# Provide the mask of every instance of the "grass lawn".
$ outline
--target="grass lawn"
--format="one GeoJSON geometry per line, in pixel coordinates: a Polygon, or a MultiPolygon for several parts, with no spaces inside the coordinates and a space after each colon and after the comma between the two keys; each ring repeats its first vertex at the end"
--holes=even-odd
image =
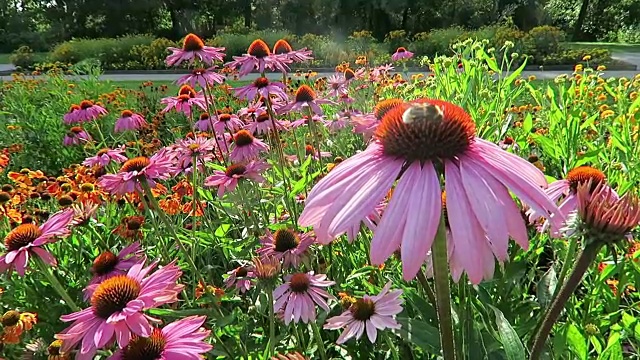
{"type": "Polygon", "coordinates": [[[612,53],[629,52],[640,53],[640,44],[635,44],[613,43],[591,42],[568,42],[567,45],[571,48],[602,48],[610,50],[612,53]]]}

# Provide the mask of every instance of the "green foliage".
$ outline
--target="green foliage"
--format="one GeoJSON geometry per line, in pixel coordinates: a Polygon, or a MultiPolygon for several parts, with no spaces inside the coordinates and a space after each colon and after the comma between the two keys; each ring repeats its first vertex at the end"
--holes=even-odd
{"type": "Polygon", "coordinates": [[[144,69],[161,69],[165,67],[165,59],[169,53],[167,49],[170,47],[179,47],[177,43],[165,38],[154,39],[149,45],[136,45],[131,50],[131,54],[139,59],[144,69]]]}
{"type": "Polygon", "coordinates": [[[536,62],[539,62],[547,56],[554,54],[560,53],[562,49],[562,43],[564,42],[566,37],[564,32],[560,28],[549,26],[542,26],[531,29],[523,39],[525,46],[525,50],[527,55],[533,56],[536,62]]]}
{"type": "Polygon", "coordinates": [[[468,34],[465,30],[459,27],[450,27],[452,28],[434,30],[428,33],[419,33],[414,36],[414,40],[411,46],[411,50],[416,52],[416,55],[422,55],[433,56],[437,54],[451,54],[451,45],[462,38],[466,38],[468,34]]]}
{"type": "Polygon", "coordinates": [[[140,59],[137,52],[131,52],[136,46],[148,46],[153,42],[154,38],[148,35],[141,35],[139,36],[127,36],[111,39],[107,38],[91,39],[77,39],[65,42],[60,44],[54,48],[50,56],[52,61],[59,61],[65,63],[76,63],[82,60],[93,58],[99,60],[105,69],[123,69],[135,67],[141,68],[140,59]]]}
{"type": "Polygon", "coordinates": [[[384,42],[389,45],[387,51],[391,53],[395,52],[397,48],[402,47],[406,47],[409,41],[408,36],[405,30],[395,30],[388,33],[385,37],[384,42]]]}
{"type": "Polygon", "coordinates": [[[617,32],[616,41],[624,43],[635,44],[640,44],[640,23],[636,24],[622,27],[617,32]]]}
{"type": "Polygon", "coordinates": [[[33,50],[28,46],[22,46],[12,54],[10,58],[11,63],[18,67],[26,69],[30,68],[34,65],[35,61],[33,50]]]}
{"type": "Polygon", "coordinates": [[[547,55],[543,59],[543,64],[548,65],[554,65],[567,64],[572,65],[587,62],[584,60],[586,56],[590,57],[589,64],[596,65],[603,64],[601,65],[609,64],[612,60],[610,51],[606,49],[592,48],[586,49],[569,49],[556,54],[547,55]]]}

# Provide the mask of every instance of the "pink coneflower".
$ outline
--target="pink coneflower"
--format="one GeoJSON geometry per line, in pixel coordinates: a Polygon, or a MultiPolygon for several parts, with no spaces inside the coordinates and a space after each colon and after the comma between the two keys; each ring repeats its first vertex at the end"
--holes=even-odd
{"type": "Polygon", "coordinates": [[[105,148],[98,151],[96,155],[88,158],[83,161],[82,165],[89,167],[98,166],[102,167],[107,166],[110,162],[120,163],[124,162],[128,159],[124,155],[124,147],[119,147],[121,148],[113,149],[105,148]]]}
{"type": "Polygon", "coordinates": [[[178,167],[184,170],[189,174],[192,170],[194,156],[197,160],[197,169],[201,172],[204,168],[204,164],[213,160],[214,158],[214,150],[216,146],[214,139],[208,139],[197,135],[195,138],[187,138],[179,141],[174,150],[177,156],[176,162],[178,167]]]}
{"type": "Polygon", "coordinates": [[[63,116],[63,122],[68,125],[80,122],[77,118],[78,113],[81,108],[80,106],[76,104],[72,104],[69,109],[67,113],[63,116]]]}
{"type": "Polygon", "coordinates": [[[338,99],[339,103],[344,104],[351,104],[355,102],[355,99],[351,97],[347,94],[342,94],[338,99]]]}
{"type": "Polygon", "coordinates": [[[351,119],[353,123],[354,133],[360,133],[364,135],[365,140],[369,140],[373,135],[377,127],[386,113],[390,110],[402,104],[403,100],[395,98],[380,101],[374,108],[372,113],[351,116],[351,119]]]}
{"type": "Polygon", "coordinates": [[[314,241],[314,237],[308,233],[302,233],[286,228],[282,228],[273,233],[266,229],[266,235],[260,239],[262,247],[256,251],[261,256],[274,256],[279,259],[283,259],[283,265],[285,268],[290,266],[296,268],[307,254],[307,250],[314,241]]]}
{"type": "Polygon", "coordinates": [[[298,89],[295,94],[295,98],[294,102],[280,107],[277,111],[278,114],[282,114],[293,111],[304,111],[307,107],[311,108],[312,112],[319,115],[323,115],[323,112],[319,105],[324,104],[335,104],[332,100],[322,99],[317,98],[315,91],[311,87],[307,85],[301,85],[298,89]]]}
{"type": "Polygon", "coordinates": [[[148,158],[143,156],[130,159],[124,163],[118,173],[103,175],[99,180],[98,184],[106,191],[114,195],[124,195],[136,191],[141,191],[142,189],[139,183],[142,180],[146,180],[151,188],[156,187],[156,180],[163,179],[168,179],[175,170],[175,167],[172,160],[167,153],[159,152],[148,158]]]}
{"type": "Polygon", "coordinates": [[[81,342],[77,359],[92,359],[98,349],[104,348],[116,340],[121,349],[126,347],[135,335],[143,337],[150,337],[154,331],[149,321],[159,321],[143,314],[143,311],[163,305],[176,302],[178,294],[184,286],[175,283],[182,273],[175,264],[171,263],[147,276],[158,264],[156,262],[144,268],[144,262],[134,264],[125,275],[117,275],[108,279],[97,285],[91,296],[90,302],[91,306],[83,310],[67,315],[61,316],[61,320],[65,322],[73,322],[70,326],[54,337],[63,341],[62,351],[69,351],[81,342]]]}
{"type": "MultiPolygon", "coordinates": [[[[143,258],[140,243],[136,241],[123,249],[116,255],[110,251],[103,252],[95,258],[91,270],[93,276],[88,285],[97,285],[109,278],[119,275],[126,275],[133,265],[142,261],[143,258]]],[[[91,297],[93,291],[85,291],[86,299],[91,297]]]]}
{"type": "Polygon", "coordinates": [[[73,226],[81,226],[86,224],[92,219],[97,218],[97,211],[100,205],[92,200],[88,199],[89,200],[74,202],[71,206],[71,208],[74,212],[74,217],[72,223],[73,226]]]}
{"type": "Polygon", "coordinates": [[[275,44],[272,52],[276,55],[283,56],[287,58],[293,62],[304,62],[309,60],[313,60],[312,54],[312,51],[307,49],[306,47],[298,50],[293,50],[289,42],[283,39],[279,39],[275,44]]]}
{"type": "Polygon", "coordinates": [[[263,135],[273,131],[273,127],[274,122],[276,127],[279,131],[284,131],[290,125],[289,122],[276,120],[272,121],[268,113],[267,112],[263,112],[254,119],[254,121],[249,122],[249,124],[245,126],[245,129],[255,135],[263,135]]]}
{"type": "Polygon", "coordinates": [[[233,89],[236,97],[249,101],[255,100],[259,95],[265,98],[267,98],[273,95],[286,100],[287,96],[285,90],[286,86],[280,82],[270,82],[266,77],[259,77],[251,83],[247,85],[233,89]]]}
{"type": "Polygon", "coordinates": [[[327,97],[339,97],[348,93],[348,88],[346,80],[343,73],[337,73],[330,76],[327,80],[327,84],[329,91],[327,94],[327,97]]]}
{"type": "Polygon", "coordinates": [[[392,56],[392,60],[394,61],[398,61],[412,58],[414,55],[414,53],[409,51],[405,48],[400,46],[392,56]]]}
{"type": "Polygon", "coordinates": [[[365,332],[370,342],[375,343],[377,336],[377,331],[387,329],[398,329],[402,326],[393,317],[403,311],[401,298],[402,290],[397,290],[389,291],[391,287],[391,282],[388,282],[382,290],[377,296],[370,296],[366,295],[362,298],[357,300],[344,312],[341,315],[330,318],[324,326],[323,329],[335,330],[344,328],[344,330],[336,342],[338,344],[342,344],[352,338],[360,339],[365,332]]]}
{"type": "Polygon", "coordinates": [[[121,114],[120,118],[117,119],[114,128],[114,133],[118,133],[126,131],[136,131],[145,127],[147,123],[144,118],[140,115],[129,110],[124,110],[121,114]]]}
{"type": "Polygon", "coordinates": [[[127,360],[131,359],[144,360],[152,359],[155,360],[178,360],[189,359],[191,360],[204,358],[204,354],[210,351],[214,347],[204,341],[209,335],[211,331],[202,328],[206,318],[205,316],[191,316],[174,322],[167,325],[161,330],[157,328],[153,329],[149,337],[134,336],[126,347],[115,352],[108,360],[127,360]]]}
{"type": "Polygon", "coordinates": [[[372,81],[376,81],[383,78],[387,77],[391,71],[395,69],[393,65],[391,64],[385,64],[387,65],[383,65],[376,67],[373,68],[370,73],[370,80],[372,81]]]}
{"type": "MultiPolygon", "coordinates": [[[[320,160],[320,158],[324,158],[331,157],[332,153],[331,152],[321,151],[316,150],[312,145],[308,144],[305,147],[305,158],[309,156],[310,156],[315,160],[320,160]]],[[[295,162],[300,160],[297,155],[289,155],[285,156],[287,160],[295,162]]]]}
{"type": "Polygon", "coordinates": [[[322,288],[324,288],[335,284],[335,282],[326,280],[326,275],[322,274],[314,275],[313,271],[306,273],[296,273],[285,276],[285,283],[281,285],[273,291],[273,296],[275,301],[274,308],[275,311],[284,310],[284,321],[287,326],[292,320],[297,323],[302,320],[302,322],[307,323],[316,319],[316,312],[314,303],[323,309],[328,312],[330,309],[325,299],[336,299],[322,288]]]}
{"type": "Polygon", "coordinates": [[[204,182],[204,186],[214,187],[218,187],[217,193],[218,197],[222,197],[225,192],[233,192],[241,179],[249,179],[259,183],[266,181],[260,174],[270,166],[263,161],[252,161],[246,164],[241,163],[228,166],[224,171],[220,170],[215,170],[212,175],[206,178],[204,182]]]}
{"type": "Polygon", "coordinates": [[[287,73],[290,70],[287,64],[293,62],[286,57],[271,54],[270,50],[266,43],[262,39],[257,39],[252,42],[249,47],[246,54],[239,56],[233,56],[234,60],[224,65],[232,69],[239,69],[237,74],[241,77],[251,73],[255,68],[262,74],[266,69],[277,70],[283,73],[287,73]]]}
{"type": "Polygon", "coordinates": [[[44,245],[55,242],[57,237],[63,237],[70,234],[70,226],[74,217],[74,211],[71,209],[65,209],[53,215],[43,224],[39,227],[32,223],[26,223],[19,225],[10,231],[5,237],[4,244],[7,253],[0,257],[0,272],[4,272],[14,267],[20,276],[24,276],[29,260],[30,256],[36,256],[49,265],[54,266],[58,263],[53,255],[43,248],[44,245]]]}
{"type": "Polygon", "coordinates": [[[65,136],[62,143],[66,146],[83,145],[94,140],[92,138],[82,127],[76,126],[71,128],[70,129],[65,136]]]}
{"type": "Polygon", "coordinates": [[[478,284],[495,265],[495,256],[501,261],[507,260],[508,240],[511,235],[521,247],[528,248],[527,231],[519,210],[510,195],[508,189],[534,209],[546,215],[553,213],[552,221],[560,221],[557,207],[541,189],[548,185],[542,172],[520,157],[503,151],[494,144],[476,137],[474,122],[462,108],[442,100],[420,99],[414,102],[403,104],[388,111],[375,133],[375,140],[362,152],[341,163],[319,182],[310,192],[299,220],[301,226],[313,226],[319,242],[325,244],[352,227],[372,212],[398,179],[397,185],[372,240],[370,256],[373,264],[381,264],[400,247],[403,266],[403,275],[406,280],[414,278],[424,262],[431,247],[439,224],[441,209],[441,189],[440,176],[444,175],[447,198],[446,204],[454,246],[454,257],[466,260],[463,265],[471,281],[478,284]]]}
{"type": "MultiPolygon", "coordinates": [[[[293,129],[303,126],[307,126],[309,123],[309,116],[304,114],[301,118],[294,121],[289,124],[289,127],[293,129]]],[[[325,118],[321,115],[313,115],[311,118],[313,122],[319,126],[324,126],[325,124],[325,118]]]]}
{"type": "Polygon", "coordinates": [[[80,123],[85,122],[89,122],[96,119],[101,116],[108,114],[105,108],[88,100],[84,100],[79,105],[80,109],[77,110],[73,116],[74,121],[80,123]]]}
{"type": "Polygon", "coordinates": [[[230,288],[234,287],[240,291],[240,293],[244,293],[250,289],[252,285],[252,280],[255,276],[251,267],[247,266],[241,266],[237,268],[228,272],[227,273],[227,277],[224,282],[226,288],[230,288]]]}
{"type": "Polygon", "coordinates": [[[330,120],[325,118],[323,121],[324,126],[329,130],[334,133],[339,131],[345,128],[348,122],[353,116],[358,116],[362,114],[356,110],[351,111],[347,110],[342,110],[334,115],[334,119],[330,120]]]}
{"type": "Polygon", "coordinates": [[[223,61],[224,57],[224,47],[219,48],[215,47],[205,46],[204,42],[196,35],[190,33],[185,37],[182,49],[171,47],[167,48],[173,53],[167,57],[165,61],[168,66],[178,66],[184,61],[189,61],[189,63],[193,63],[196,58],[208,65],[212,65],[216,61],[223,61]]]}
{"type": "Polygon", "coordinates": [[[248,120],[248,118],[254,119],[261,114],[266,113],[267,109],[264,103],[261,98],[254,101],[248,103],[246,107],[242,108],[238,111],[238,116],[244,120],[248,120]]]}
{"type": "MultiPolygon", "coordinates": [[[[578,205],[577,192],[578,187],[583,184],[591,183],[593,190],[599,183],[606,183],[605,175],[601,171],[588,166],[581,166],[570,170],[567,174],[566,179],[557,180],[550,184],[544,191],[550,199],[555,202],[562,198],[559,204],[559,210],[561,215],[566,218],[568,215],[576,210],[578,205]]],[[[545,219],[539,229],[543,232],[550,228],[551,235],[558,238],[562,235],[560,231],[561,224],[555,224],[545,219]]],[[[538,212],[531,208],[527,213],[530,223],[534,223],[544,217],[538,212]]]]}
{"type": "Polygon", "coordinates": [[[269,150],[269,146],[260,140],[256,138],[247,130],[241,130],[234,134],[230,150],[231,152],[229,157],[232,161],[237,163],[251,160],[257,158],[260,153],[269,150]]]}
{"type": "Polygon", "coordinates": [[[201,109],[206,111],[206,101],[203,94],[195,91],[194,89],[187,85],[183,85],[179,91],[178,96],[172,97],[168,97],[161,99],[161,103],[167,105],[162,111],[163,113],[175,109],[175,111],[184,113],[187,116],[191,116],[192,110],[192,106],[196,105],[201,109]]]}
{"type": "Polygon", "coordinates": [[[503,139],[499,141],[498,145],[504,150],[513,149],[517,151],[518,149],[519,151],[519,147],[518,145],[513,138],[507,136],[503,139]]]}
{"type": "Polygon", "coordinates": [[[215,67],[211,67],[207,69],[203,68],[197,68],[192,70],[192,72],[181,77],[176,80],[176,84],[181,85],[188,85],[194,88],[198,85],[203,89],[204,89],[215,84],[223,84],[225,81],[225,76],[219,74],[215,71],[215,67]]]}
{"type": "Polygon", "coordinates": [[[246,125],[240,119],[237,115],[233,114],[222,113],[224,114],[219,114],[216,118],[215,122],[213,123],[214,129],[216,133],[222,133],[226,131],[236,132],[242,129],[246,125]]]}

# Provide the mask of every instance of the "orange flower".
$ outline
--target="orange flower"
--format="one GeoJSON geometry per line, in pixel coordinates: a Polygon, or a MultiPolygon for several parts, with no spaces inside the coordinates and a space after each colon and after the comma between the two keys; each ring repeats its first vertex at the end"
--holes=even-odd
{"type": "Polygon", "coordinates": [[[127,216],[122,219],[120,225],[114,229],[112,233],[122,237],[126,239],[133,240],[141,239],[143,236],[142,230],[141,230],[145,220],[143,216],[127,216]]]}
{"type": "Polygon", "coordinates": [[[197,208],[194,212],[193,206],[193,202],[189,201],[182,206],[182,212],[191,216],[199,217],[203,215],[204,211],[204,209],[206,206],[206,202],[204,201],[199,202],[199,206],[197,206],[197,208]]]}
{"type": "Polygon", "coordinates": [[[2,332],[0,335],[0,339],[3,343],[10,344],[16,344],[20,342],[20,337],[24,332],[32,329],[33,325],[37,323],[37,314],[25,312],[21,313],[15,310],[7,311],[0,319],[0,323],[4,326],[2,332]]]}
{"type": "Polygon", "coordinates": [[[160,207],[166,214],[171,215],[177,215],[181,210],[181,204],[180,197],[175,194],[173,196],[163,199],[159,200],[159,205],[160,207]]]}
{"type": "Polygon", "coordinates": [[[225,293],[223,289],[210,285],[206,285],[206,288],[203,281],[199,280],[198,284],[195,290],[195,295],[196,299],[200,299],[206,292],[209,292],[214,295],[217,300],[218,306],[221,302],[221,300],[225,293]]]}

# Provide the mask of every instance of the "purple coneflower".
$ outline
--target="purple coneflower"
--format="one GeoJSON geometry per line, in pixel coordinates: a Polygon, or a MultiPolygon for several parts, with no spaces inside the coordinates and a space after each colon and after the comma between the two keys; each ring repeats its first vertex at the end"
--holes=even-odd
{"type": "Polygon", "coordinates": [[[280,131],[284,131],[290,125],[289,122],[276,120],[272,121],[268,113],[265,111],[260,114],[252,121],[248,123],[244,128],[255,135],[263,135],[268,133],[273,130],[273,124],[275,123],[276,128],[280,131]]]}
{"type": "Polygon", "coordinates": [[[359,111],[342,110],[335,114],[333,120],[325,119],[323,120],[323,124],[330,132],[334,133],[339,131],[345,128],[348,122],[353,116],[357,116],[361,114],[359,111]]]}
{"type": "Polygon", "coordinates": [[[283,265],[285,268],[290,266],[296,268],[307,254],[307,250],[314,241],[313,235],[306,233],[302,233],[286,228],[282,228],[273,233],[266,229],[266,235],[260,239],[262,247],[256,251],[261,256],[272,256],[283,260],[283,265]]]}
{"type": "Polygon", "coordinates": [[[367,141],[372,137],[385,114],[390,110],[402,104],[403,100],[395,98],[383,100],[377,103],[372,113],[351,116],[351,119],[353,123],[354,133],[362,133],[364,137],[367,141]]]}
{"type": "Polygon", "coordinates": [[[85,122],[89,122],[96,119],[101,116],[108,114],[105,108],[88,100],[83,100],[79,106],[80,108],[74,113],[73,118],[75,121],[80,123],[85,122]]]}
{"type": "MultiPolygon", "coordinates": [[[[126,275],[130,268],[137,263],[141,262],[143,258],[140,243],[136,241],[131,244],[120,251],[117,255],[110,251],[103,252],[95,258],[91,270],[93,276],[85,290],[90,289],[91,285],[97,285],[109,278],[119,275],[126,275]]],[[[90,298],[93,292],[94,291],[85,291],[86,299],[90,298]]],[[[90,290],[96,290],[94,288],[90,290]]]]}
{"type": "Polygon", "coordinates": [[[165,61],[168,66],[177,66],[184,61],[189,61],[189,63],[193,63],[196,58],[208,65],[212,65],[216,61],[223,61],[225,47],[216,48],[216,47],[205,46],[204,42],[196,35],[190,33],[185,37],[182,49],[171,47],[167,48],[173,53],[167,57],[165,61]]]}
{"type": "Polygon", "coordinates": [[[287,96],[285,92],[286,86],[280,82],[270,82],[266,77],[259,77],[251,83],[247,85],[233,89],[236,97],[249,101],[255,100],[259,95],[265,98],[267,98],[273,95],[286,100],[287,96]]]}
{"type": "Polygon", "coordinates": [[[266,113],[267,109],[264,103],[262,98],[248,103],[246,107],[242,108],[238,111],[238,116],[243,119],[246,120],[250,119],[254,119],[262,113],[266,113]]]}
{"type": "Polygon", "coordinates": [[[519,210],[508,191],[510,190],[531,207],[555,221],[563,221],[556,206],[541,189],[548,185],[542,172],[520,157],[503,151],[494,144],[476,137],[475,123],[462,108],[442,100],[420,99],[410,103],[406,103],[389,110],[376,130],[375,139],[364,151],[344,161],[323,178],[310,192],[299,220],[301,226],[313,226],[319,242],[325,244],[354,226],[373,211],[398,179],[397,185],[372,239],[370,256],[373,264],[381,264],[400,247],[404,279],[409,280],[415,277],[430,251],[440,221],[441,207],[441,189],[440,176],[445,175],[446,205],[454,246],[455,257],[467,259],[463,265],[471,281],[476,284],[493,272],[496,256],[501,262],[507,259],[508,241],[511,236],[521,247],[528,248],[527,230],[519,210]]]}
{"type": "MultiPolygon", "coordinates": [[[[577,192],[578,187],[583,184],[591,183],[593,190],[599,183],[606,183],[605,175],[601,171],[588,166],[581,166],[570,170],[567,174],[566,179],[557,180],[550,184],[544,191],[551,200],[555,202],[562,198],[559,204],[559,210],[561,215],[566,218],[568,215],[576,210],[578,205],[577,192]]],[[[561,237],[561,224],[555,224],[545,219],[542,225],[539,229],[543,232],[550,228],[551,235],[554,237],[561,237]]],[[[530,223],[534,223],[544,217],[540,213],[531,208],[527,213],[530,223]]]]}
{"type": "Polygon", "coordinates": [[[156,180],[169,178],[175,171],[175,167],[168,153],[160,151],[149,158],[142,156],[133,158],[126,161],[122,166],[118,173],[103,175],[99,180],[98,184],[106,191],[114,195],[123,195],[137,191],[141,191],[142,189],[139,182],[144,180],[148,182],[150,187],[154,188],[156,184],[156,180]]]}
{"type": "Polygon", "coordinates": [[[83,145],[94,140],[92,138],[82,127],[76,126],[71,128],[70,129],[65,136],[63,140],[63,145],[68,146],[79,145],[83,145]]]}
{"type": "Polygon", "coordinates": [[[127,347],[135,336],[148,337],[152,335],[153,329],[149,321],[159,321],[143,314],[143,311],[163,305],[176,302],[178,294],[184,286],[175,283],[183,273],[173,262],[148,275],[157,266],[156,262],[144,268],[144,261],[134,264],[125,275],[117,275],[106,280],[99,284],[92,293],[90,301],[91,306],[78,312],[61,316],[61,320],[65,322],[73,322],[70,326],[54,337],[63,341],[62,351],[69,351],[81,342],[77,359],[92,359],[98,349],[104,348],[116,340],[121,349],[127,347]]]}
{"type": "Polygon", "coordinates": [[[225,77],[215,72],[215,67],[211,67],[207,69],[203,68],[197,68],[192,70],[192,72],[181,77],[176,80],[176,84],[181,85],[188,85],[194,88],[198,85],[203,89],[213,85],[216,83],[221,84],[225,82],[225,77]]]}
{"type": "Polygon", "coordinates": [[[323,115],[323,112],[319,105],[324,104],[335,104],[332,100],[322,99],[317,98],[315,91],[311,87],[307,85],[303,85],[298,88],[295,94],[295,98],[294,102],[280,107],[277,111],[278,114],[282,114],[293,111],[304,111],[307,107],[311,108],[312,112],[319,115],[323,115]]]}
{"type": "Polygon", "coordinates": [[[78,113],[81,108],[80,106],[76,104],[72,104],[69,109],[67,113],[63,116],[63,122],[68,125],[80,122],[77,118],[78,113]]]}
{"type": "Polygon", "coordinates": [[[224,113],[223,114],[219,114],[216,118],[215,122],[213,123],[214,129],[216,133],[222,133],[227,130],[231,132],[236,132],[242,129],[246,125],[240,119],[237,115],[224,113]]]}
{"type": "Polygon", "coordinates": [[[90,200],[84,201],[75,202],[71,205],[71,209],[74,211],[74,217],[71,225],[77,226],[81,226],[86,224],[92,219],[97,218],[97,211],[100,205],[90,200]]]}
{"type": "Polygon", "coordinates": [[[88,158],[83,161],[82,165],[89,167],[98,166],[102,167],[107,166],[110,162],[121,163],[126,161],[128,159],[124,155],[124,147],[119,147],[121,148],[113,149],[105,148],[98,151],[96,155],[88,158]]]}
{"type": "Polygon", "coordinates": [[[149,337],[134,336],[127,346],[115,352],[108,360],[127,360],[132,359],[145,360],[149,359],[158,360],[182,360],[187,359],[191,360],[204,358],[204,354],[210,351],[213,347],[203,340],[209,336],[211,331],[202,328],[206,318],[205,316],[192,316],[170,323],[162,329],[154,328],[149,337]]]}
{"type": "Polygon", "coordinates": [[[347,82],[345,78],[343,73],[337,73],[330,76],[327,80],[327,84],[329,91],[327,94],[327,97],[339,97],[348,93],[348,89],[347,82]]]}
{"type": "Polygon", "coordinates": [[[409,51],[405,48],[400,46],[392,56],[392,60],[394,61],[398,61],[412,58],[414,55],[414,53],[409,51]]]}
{"type": "Polygon", "coordinates": [[[304,62],[309,60],[313,60],[312,54],[312,51],[304,48],[297,50],[293,50],[289,42],[283,39],[279,39],[275,44],[272,52],[276,55],[283,56],[287,58],[292,62],[304,62]]]}
{"type": "MultiPolygon", "coordinates": [[[[307,126],[309,123],[309,116],[304,114],[301,118],[294,121],[289,124],[289,127],[293,129],[303,126],[307,126]]],[[[315,124],[323,126],[325,125],[325,118],[321,115],[313,115],[311,118],[314,123],[315,124]]]]}
{"type": "Polygon", "coordinates": [[[240,266],[235,269],[227,272],[227,277],[224,282],[226,288],[230,288],[234,287],[240,291],[240,293],[244,293],[250,289],[252,285],[252,280],[255,276],[252,268],[248,266],[240,266]]]}
{"type": "Polygon", "coordinates": [[[370,296],[366,295],[362,298],[357,300],[344,312],[341,315],[330,318],[324,326],[324,329],[335,330],[344,328],[344,330],[336,342],[338,344],[342,344],[352,338],[360,339],[365,332],[370,342],[375,343],[377,336],[377,331],[387,329],[398,329],[402,326],[393,317],[403,311],[401,298],[402,290],[397,290],[389,291],[391,287],[391,282],[388,282],[382,290],[377,296],[370,296]]]}
{"type": "Polygon", "coordinates": [[[0,272],[4,272],[10,269],[14,268],[20,276],[24,276],[30,257],[34,256],[38,257],[47,264],[54,266],[58,263],[53,255],[42,247],[46,244],[56,242],[56,238],[66,236],[70,234],[70,227],[74,218],[74,211],[71,209],[65,209],[51,216],[45,223],[40,226],[30,223],[26,223],[19,225],[10,231],[5,237],[4,242],[6,253],[0,257],[0,272]]]}
{"type": "Polygon", "coordinates": [[[195,91],[194,89],[187,85],[183,85],[180,89],[178,96],[172,97],[168,97],[161,99],[161,103],[168,105],[161,112],[167,112],[174,109],[178,112],[182,112],[187,116],[191,116],[192,110],[192,106],[196,105],[201,109],[206,111],[206,101],[203,94],[195,91]]]}
{"type": "Polygon", "coordinates": [[[229,156],[233,162],[238,163],[255,159],[262,152],[269,151],[269,146],[260,140],[256,138],[247,130],[241,130],[234,134],[230,150],[231,152],[229,156]]]}
{"type": "Polygon", "coordinates": [[[249,179],[259,183],[266,181],[260,174],[270,166],[265,161],[252,161],[245,164],[242,163],[229,165],[224,171],[220,170],[215,170],[212,175],[206,178],[204,182],[204,186],[214,187],[218,187],[217,193],[218,197],[222,197],[225,192],[233,192],[241,179],[249,179]]]}
{"type": "Polygon", "coordinates": [[[196,157],[198,171],[203,171],[205,163],[214,160],[214,150],[216,146],[214,139],[208,139],[201,136],[197,136],[194,138],[187,138],[179,141],[174,150],[177,157],[176,161],[179,168],[183,169],[186,173],[190,173],[192,169],[194,157],[196,157]]]}
{"type": "Polygon", "coordinates": [[[144,118],[139,114],[135,113],[130,110],[124,110],[121,114],[120,118],[117,119],[114,128],[114,133],[118,133],[126,131],[136,131],[148,125],[144,118]]]}
{"type": "Polygon", "coordinates": [[[297,323],[302,320],[302,322],[307,323],[316,319],[316,312],[314,303],[323,309],[328,312],[330,309],[325,299],[336,299],[323,289],[335,284],[335,282],[326,280],[326,275],[322,274],[314,275],[313,271],[307,273],[296,273],[285,276],[285,283],[281,285],[273,291],[273,296],[275,301],[274,310],[277,311],[284,309],[284,321],[287,326],[292,320],[297,323]]]}
{"type": "Polygon", "coordinates": [[[292,62],[289,58],[271,54],[270,49],[264,41],[260,39],[255,39],[250,45],[247,51],[247,54],[240,56],[233,56],[234,60],[224,65],[234,69],[239,68],[238,72],[239,76],[244,76],[250,73],[256,68],[260,73],[264,73],[265,69],[276,70],[286,73],[290,70],[287,64],[292,62]]]}

